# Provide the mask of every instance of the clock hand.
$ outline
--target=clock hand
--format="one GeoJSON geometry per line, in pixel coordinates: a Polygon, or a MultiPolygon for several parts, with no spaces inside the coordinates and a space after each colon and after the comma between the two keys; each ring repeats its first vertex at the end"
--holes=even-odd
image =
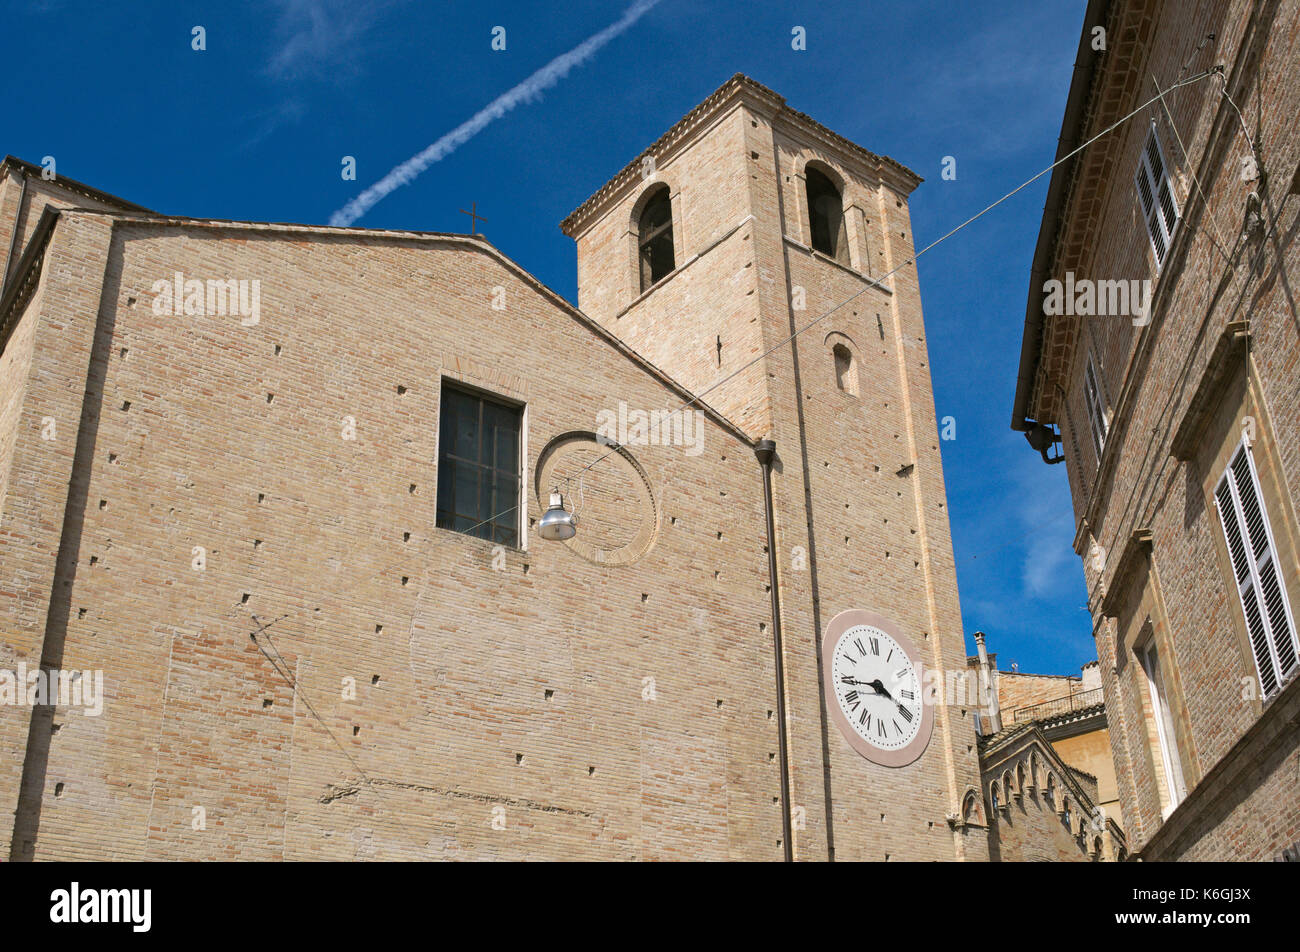
{"type": "Polygon", "coordinates": [[[850,678],[846,676],[841,678],[841,683],[872,687],[874,692],[878,696],[884,696],[889,697],[888,692],[883,689],[883,685],[878,680],[871,682],[866,682],[850,678]]]}
{"type": "Polygon", "coordinates": [[[892,701],[893,700],[892,696],[878,678],[866,685],[872,687],[878,695],[882,695],[892,701]]]}
{"type": "Polygon", "coordinates": [[[877,696],[882,696],[890,700],[901,708],[904,706],[901,702],[896,701],[884,686],[880,680],[876,679],[871,682],[863,682],[846,676],[841,678],[841,683],[872,687],[877,696]]]}

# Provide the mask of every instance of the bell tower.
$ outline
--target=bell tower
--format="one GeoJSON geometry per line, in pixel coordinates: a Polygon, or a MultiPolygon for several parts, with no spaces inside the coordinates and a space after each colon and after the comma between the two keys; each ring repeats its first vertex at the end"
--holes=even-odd
{"type": "Polygon", "coordinates": [[[776,441],[773,485],[796,859],[928,860],[989,858],[985,831],[962,822],[962,803],[980,787],[972,704],[960,688],[966,661],[923,319],[907,201],[922,179],[894,160],[873,154],[789,107],[781,96],[743,75],[728,80],[566,218],[561,227],[577,243],[579,308],[734,422],[752,438],[776,441]],[[869,756],[838,726],[823,639],[836,616],[879,617],[915,648],[933,732],[914,760],[869,756]]]}

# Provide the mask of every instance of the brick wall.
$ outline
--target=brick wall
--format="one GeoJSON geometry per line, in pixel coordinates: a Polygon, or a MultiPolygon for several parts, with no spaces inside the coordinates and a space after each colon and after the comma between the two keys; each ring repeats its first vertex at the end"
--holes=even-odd
{"type": "Polygon", "coordinates": [[[629,249],[618,237],[631,227],[640,196],[655,185],[626,170],[565,223],[578,242],[580,298],[609,327],[693,389],[704,390],[770,349],[770,356],[708,396],[752,436],[774,438],[780,457],[774,488],[791,728],[793,803],[804,810],[806,828],[795,836],[799,857],[861,860],[986,858],[980,840],[953,834],[944,819],[979,782],[971,709],[937,706],[933,738],[922,759],[904,768],[879,767],[858,755],[824,720],[819,641],[827,623],[842,609],[865,608],[892,616],[921,649],[927,669],[962,671],[965,658],[916,270],[909,263],[880,288],[870,282],[913,254],[906,200],[916,180],[788,111],[776,95],[744,80],[711,97],[712,111],[693,115],[651,155],[662,178],[673,188],[686,246],[677,259],[680,272],[634,300],[613,290],[634,276],[629,249]],[[804,172],[809,162],[821,163],[843,187],[852,253],[848,268],[809,248],[804,172]],[[849,343],[861,383],[859,396],[838,389],[830,338],[849,343]],[[847,301],[817,326],[785,344],[798,328],[847,301]]]}
{"type": "Polygon", "coordinates": [[[19,601],[17,655],[105,673],[106,709],[98,718],[60,707],[46,723],[4,722],[11,773],[28,745],[26,790],[7,774],[0,789],[18,807],[15,858],[780,858],[782,850],[770,610],[760,477],[751,439],[771,435],[780,454],[773,476],[797,859],[987,859],[986,840],[953,831],[945,820],[980,783],[971,710],[938,705],[931,744],[913,765],[888,769],[859,757],[825,720],[819,653],[826,622],[844,608],[869,608],[891,616],[918,646],[926,669],[964,670],[965,658],[916,270],[907,264],[881,290],[868,282],[913,254],[906,202],[915,179],[746,86],[744,109],[733,103],[656,166],[673,188],[678,272],[634,303],[630,225],[639,177],[605,193],[598,216],[577,225],[581,301],[599,322],[696,392],[853,294],[855,303],[709,397],[744,429],[710,417],[700,455],[665,446],[630,446],[635,462],[585,477],[593,504],[575,542],[504,549],[434,527],[440,376],[525,403],[527,517],[541,513],[548,446],[619,406],[669,411],[689,396],[477,239],[64,214],[32,313],[37,331],[10,467],[25,474],[23,504],[5,506],[0,573],[33,578],[19,601]],[[840,170],[850,205],[854,269],[809,251],[796,183],[810,159],[840,170]],[[261,281],[261,319],[154,313],[155,282],[184,277],[261,281]],[[631,531],[611,514],[627,492],[627,521],[649,526],[650,548],[626,565],[599,555],[631,531]],[[837,388],[827,333],[852,341],[863,385],[858,397],[837,388]],[[68,424],[57,467],[40,447],[37,420],[49,412],[68,424]]]}
{"type": "MultiPolygon", "coordinates": [[[[1287,193],[1300,158],[1300,82],[1291,66],[1300,54],[1300,18],[1294,6],[1227,0],[1205,5],[1130,2],[1113,5],[1106,31],[1110,41],[1091,95],[1089,136],[1175,81],[1219,63],[1226,67],[1226,86],[1248,124],[1268,180],[1242,182],[1240,161],[1249,151],[1236,110],[1223,97],[1224,82],[1214,77],[1176,91],[1132,121],[1084,155],[1066,206],[1051,273],[1097,280],[1151,279],[1154,289],[1153,321],[1146,329],[1121,316],[1051,321],[1032,416],[1060,423],[1088,583],[1127,832],[1140,847],[1162,824],[1160,803],[1167,795],[1148,690],[1132,647],[1144,628],[1160,639],[1163,666],[1173,685],[1176,730],[1189,790],[1213,769],[1269,711],[1262,705],[1212,494],[1226,458],[1250,416],[1259,431],[1254,450],[1292,607],[1300,605],[1300,560],[1297,556],[1296,487],[1300,485],[1300,332],[1285,275],[1296,273],[1296,196],[1287,193]],[[1153,121],[1173,176],[1181,222],[1170,255],[1158,270],[1139,211],[1132,174],[1153,121]],[[1209,359],[1228,323],[1250,320],[1250,353],[1223,375],[1190,458],[1176,459],[1171,447],[1197,390],[1216,372],[1209,359]],[[1087,428],[1082,369],[1090,352],[1098,367],[1111,422],[1105,453],[1098,461],[1087,428]],[[1121,554],[1139,528],[1151,530],[1151,554],[1140,562],[1141,579],[1118,576],[1121,554]],[[1262,193],[1268,238],[1253,243],[1240,238],[1250,192],[1262,193]],[[1102,606],[1106,593],[1137,589],[1102,606]],[[1201,39],[1212,32],[1216,39],[1197,52],[1201,39]]],[[[1169,857],[1243,858],[1281,847],[1276,817],[1284,808],[1267,781],[1258,777],[1258,786],[1233,795],[1253,819],[1235,831],[1211,821],[1169,857]]]]}
{"type": "MultiPolygon", "coordinates": [[[[291,235],[266,229],[118,224],[109,248],[105,219],[71,213],[56,228],[55,250],[101,239],[70,271],[52,254],[39,319],[65,328],[37,350],[30,381],[82,367],[59,410],[27,397],[15,460],[78,513],[77,534],[56,574],[49,550],[38,567],[45,600],[24,596],[17,618],[19,654],[30,659],[57,637],[64,669],[104,671],[107,700],[100,718],[60,709],[39,784],[35,858],[380,858],[561,856],[573,858],[780,858],[774,698],[754,686],[773,684],[759,469],[746,443],[714,423],[697,458],[676,447],[634,448],[662,510],[654,549],[631,567],[597,565],[533,535],[526,550],[505,549],[433,527],[439,375],[447,371],[527,399],[529,477],[552,436],[595,426],[595,413],[618,397],[642,407],[669,407],[682,398],[476,241],[291,235]],[[262,321],[246,328],[235,318],[154,315],[152,285],[178,269],[188,276],[260,279],[262,321]],[[55,452],[79,451],[71,490],[39,446],[37,419],[49,411],[70,422],[55,452]],[[297,699],[248,635],[262,621],[301,690],[297,699]],[[48,632],[38,613],[54,586],[59,622],[48,632]],[[356,440],[341,439],[344,417],[356,418],[356,440]],[[94,305],[78,311],[59,305],[80,294],[94,305]],[[507,308],[491,310],[494,288],[505,288],[507,308]],[[343,698],[343,678],[355,678],[357,699],[343,698]],[[193,569],[196,545],[206,550],[204,571],[193,569]],[[194,830],[196,806],[206,811],[206,830],[194,830]],[[504,830],[493,829],[493,807],[503,808],[504,830]],[[646,678],[654,678],[655,700],[643,700],[646,678]]],[[[0,553],[5,578],[13,578],[39,549],[59,549],[57,510],[9,504],[0,553]]],[[[529,516],[540,511],[530,484],[529,516]]]]}

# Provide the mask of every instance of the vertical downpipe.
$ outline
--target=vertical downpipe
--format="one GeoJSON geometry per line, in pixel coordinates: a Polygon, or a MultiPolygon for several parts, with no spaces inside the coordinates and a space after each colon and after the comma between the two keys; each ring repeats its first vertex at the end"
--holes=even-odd
{"type": "Polygon", "coordinates": [[[776,700],[776,710],[778,721],[778,751],[781,791],[781,800],[784,858],[785,862],[793,862],[793,847],[790,800],[790,787],[785,700],[784,667],[779,593],[771,480],[771,467],[776,449],[774,441],[763,439],[755,447],[755,454],[762,468],[772,619],[776,700]]]}

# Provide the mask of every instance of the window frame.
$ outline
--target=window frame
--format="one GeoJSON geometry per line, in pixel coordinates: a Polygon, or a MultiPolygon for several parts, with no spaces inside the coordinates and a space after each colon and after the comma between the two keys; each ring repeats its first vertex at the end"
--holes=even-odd
{"type": "Polygon", "coordinates": [[[1093,354],[1089,350],[1084,370],[1083,390],[1092,440],[1099,466],[1109,432],[1110,422],[1100,375],[1093,354]]]}
{"type": "Polygon", "coordinates": [[[475,386],[456,377],[443,375],[440,380],[439,392],[434,500],[435,527],[495,545],[504,545],[517,550],[526,550],[527,499],[525,490],[527,471],[527,403],[475,386]],[[505,524],[489,518],[484,528],[490,529],[486,537],[454,526],[456,518],[465,514],[451,509],[452,525],[444,525],[440,520],[443,509],[439,501],[445,478],[454,478],[452,471],[457,463],[488,471],[490,480],[505,472],[495,466],[459,457],[445,451],[443,440],[444,421],[447,408],[446,395],[450,390],[478,401],[478,438],[481,448],[484,404],[492,404],[518,414],[518,428],[516,438],[515,497],[514,542],[497,539],[497,532],[505,524]],[[444,459],[450,461],[454,466],[444,467],[444,459]]]}
{"type": "Polygon", "coordinates": [[[1243,437],[1229,455],[1224,471],[1215,484],[1213,494],[1228,555],[1228,564],[1243,616],[1247,639],[1263,700],[1273,697],[1300,671],[1300,638],[1280,565],[1279,550],[1272,528],[1249,440],[1243,437]],[[1247,465],[1248,486],[1253,493],[1266,543],[1263,562],[1257,554],[1237,481],[1234,466],[1239,458],[1244,458],[1247,465]],[[1281,641],[1274,629],[1266,598],[1264,573],[1270,570],[1279,597],[1290,643],[1291,665],[1285,669],[1282,664],[1281,641]],[[1274,684],[1270,690],[1267,683],[1258,645],[1251,629],[1251,619],[1246,594],[1251,591],[1263,629],[1264,643],[1274,684]],[[1242,579],[1224,507],[1224,488],[1232,509],[1233,527],[1237,533],[1241,553],[1246,559],[1246,577],[1242,579]]]}
{"type": "Polygon", "coordinates": [[[831,175],[814,165],[804,167],[803,182],[805,203],[808,209],[808,247],[816,253],[824,256],[845,267],[852,268],[852,258],[848,226],[848,216],[844,207],[844,191],[831,175]],[[817,224],[818,212],[814,198],[833,193],[838,207],[838,220],[832,236],[829,220],[825,229],[833,245],[829,251],[817,245],[817,224]],[[810,180],[814,176],[825,182],[829,192],[820,189],[815,197],[810,180]]]}
{"type": "Polygon", "coordinates": [[[640,293],[645,293],[676,271],[676,244],[674,232],[674,212],[671,188],[665,183],[656,183],[645,192],[644,202],[636,216],[636,261],[640,293]],[[654,277],[653,263],[646,256],[647,248],[666,236],[671,265],[658,278],[654,277]],[[666,221],[659,224],[648,234],[644,223],[647,213],[660,201],[664,201],[668,212],[666,221]]]}
{"type": "Polygon", "coordinates": [[[1161,819],[1165,820],[1186,797],[1188,792],[1180,751],[1178,747],[1172,708],[1161,663],[1161,656],[1153,633],[1137,650],[1139,665],[1145,677],[1152,716],[1156,724],[1158,745],[1164,774],[1168,802],[1161,807],[1161,819]]]}
{"type": "Polygon", "coordinates": [[[1144,141],[1134,175],[1135,192],[1158,271],[1162,268],[1171,248],[1181,220],[1181,215],[1168,162],[1162,146],[1154,120],[1144,141]],[[1162,189],[1172,210],[1173,222],[1169,224],[1162,200],[1162,189]],[[1151,161],[1153,149],[1162,169],[1158,177],[1151,161]],[[1145,199],[1150,198],[1149,207],[1145,199]]]}

